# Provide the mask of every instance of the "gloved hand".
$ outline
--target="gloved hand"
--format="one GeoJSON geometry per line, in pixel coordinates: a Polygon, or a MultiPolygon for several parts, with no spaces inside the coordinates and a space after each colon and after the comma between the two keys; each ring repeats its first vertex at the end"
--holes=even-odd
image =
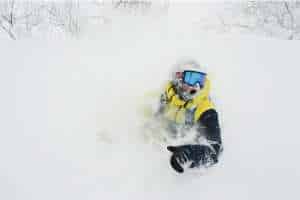
{"type": "Polygon", "coordinates": [[[183,173],[184,171],[183,165],[188,162],[191,162],[189,168],[192,168],[202,166],[209,166],[214,164],[218,162],[218,157],[217,155],[211,147],[206,145],[182,145],[180,146],[168,146],[167,149],[171,152],[173,153],[170,159],[170,163],[174,170],[178,172],[179,173],[183,173]]]}

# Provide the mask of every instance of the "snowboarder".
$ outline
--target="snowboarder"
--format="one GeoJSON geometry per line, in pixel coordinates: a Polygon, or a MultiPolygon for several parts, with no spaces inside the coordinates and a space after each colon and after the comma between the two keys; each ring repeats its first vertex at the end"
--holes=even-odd
{"type": "Polygon", "coordinates": [[[172,154],[170,159],[170,163],[174,170],[180,173],[184,172],[185,167],[191,168],[200,167],[208,167],[217,163],[219,156],[223,149],[218,118],[218,114],[209,96],[210,87],[210,83],[206,73],[201,70],[199,64],[194,61],[185,61],[180,63],[176,64],[171,76],[171,80],[167,84],[163,93],[161,96],[159,108],[156,116],[161,119],[168,121],[168,132],[175,137],[179,135],[183,131],[188,134],[191,129],[196,130],[196,135],[190,143],[177,146],[168,146],[167,148],[172,154]]]}

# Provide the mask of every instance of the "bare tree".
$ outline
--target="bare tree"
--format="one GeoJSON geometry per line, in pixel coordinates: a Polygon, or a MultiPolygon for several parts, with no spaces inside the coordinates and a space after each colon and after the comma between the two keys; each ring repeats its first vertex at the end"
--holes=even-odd
{"type": "Polygon", "coordinates": [[[23,30],[28,33],[31,34],[33,28],[37,27],[42,24],[44,23],[44,18],[42,14],[43,10],[45,7],[46,6],[42,3],[32,2],[27,1],[27,2],[23,4],[23,11],[21,15],[19,17],[18,24],[19,22],[20,26],[24,26],[23,30]]]}
{"type": "Polygon", "coordinates": [[[271,29],[280,29],[288,34],[288,39],[294,39],[296,35],[300,34],[300,1],[265,1],[267,2],[259,1],[248,1],[244,6],[243,10],[246,15],[246,17],[251,18],[255,21],[255,24],[252,24],[252,28],[256,28],[267,31],[271,32],[271,29]]]}
{"type": "Polygon", "coordinates": [[[152,6],[152,2],[149,0],[116,0],[118,1],[113,1],[113,4],[115,8],[123,9],[134,10],[143,10],[148,9],[152,6]]]}
{"type": "Polygon", "coordinates": [[[52,2],[47,8],[49,24],[71,34],[72,35],[78,35],[80,32],[80,8],[79,1],[66,1],[62,3],[52,2]]]}
{"type": "Polygon", "coordinates": [[[35,3],[29,1],[23,2],[18,2],[14,0],[6,0],[8,1],[0,2],[0,29],[7,33],[11,39],[16,39],[18,34],[23,34],[24,32],[29,33],[31,33],[32,29],[42,23],[42,17],[40,14],[42,10],[44,5],[40,3],[35,2],[35,3]]]}
{"type": "Polygon", "coordinates": [[[1,16],[0,21],[0,25],[1,29],[7,33],[10,37],[11,38],[15,40],[16,38],[15,33],[14,35],[13,29],[15,25],[16,14],[15,11],[15,0],[9,0],[1,3],[0,12],[1,16]]]}

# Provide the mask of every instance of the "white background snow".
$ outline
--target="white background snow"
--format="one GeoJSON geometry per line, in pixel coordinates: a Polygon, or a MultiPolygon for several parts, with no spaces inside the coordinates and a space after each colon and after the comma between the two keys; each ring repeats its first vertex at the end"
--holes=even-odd
{"type": "Polygon", "coordinates": [[[3,38],[0,42],[0,52],[1,58],[0,75],[0,199],[6,200],[19,199],[25,200],[52,199],[196,199],[226,199],[230,200],[265,199],[279,200],[284,199],[295,200],[299,199],[300,168],[299,117],[299,61],[300,43],[296,41],[288,41],[264,38],[250,35],[222,34],[207,32],[200,29],[190,20],[191,7],[183,10],[177,10],[164,17],[146,16],[122,16],[91,38],[73,39],[45,38],[14,41],[3,38]],[[166,79],[171,66],[177,59],[185,56],[197,59],[209,72],[212,84],[212,93],[220,115],[224,145],[224,153],[218,166],[204,173],[193,171],[183,174],[178,174],[171,169],[168,163],[169,153],[165,150],[147,143],[142,138],[142,120],[138,110],[145,93],[159,89],[166,79]]]}

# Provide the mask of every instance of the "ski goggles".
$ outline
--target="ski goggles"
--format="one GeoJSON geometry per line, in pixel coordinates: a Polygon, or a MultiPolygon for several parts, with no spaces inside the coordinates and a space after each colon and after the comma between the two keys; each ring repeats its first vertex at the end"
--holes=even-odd
{"type": "Polygon", "coordinates": [[[206,74],[202,72],[194,71],[185,71],[181,74],[183,82],[186,84],[190,86],[196,86],[196,84],[199,84],[200,87],[203,87],[205,82],[206,76],[206,74]]]}

